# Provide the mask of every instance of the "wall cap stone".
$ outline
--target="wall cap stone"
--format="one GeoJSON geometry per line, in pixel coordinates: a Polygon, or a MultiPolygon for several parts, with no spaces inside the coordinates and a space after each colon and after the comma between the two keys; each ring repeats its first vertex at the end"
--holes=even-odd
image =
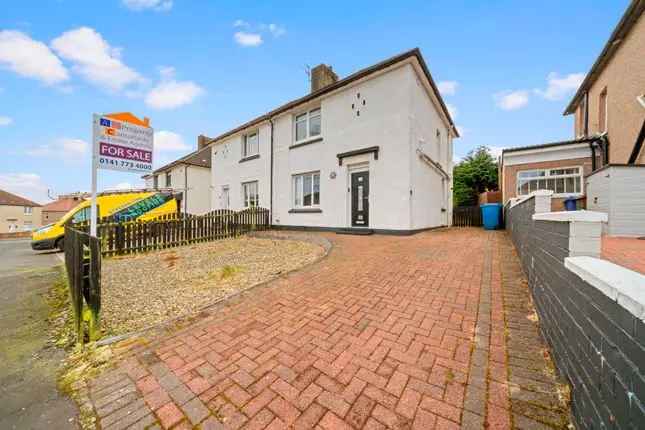
{"type": "Polygon", "coordinates": [[[608,215],[605,213],[592,211],[580,210],[578,211],[565,211],[555,212],[537,213],[532,216],[533,220],[563,222],[608,222],[608,215]]]}
{"type": "Polygon", "coordinates": [[[588,256],[565,257],[565,267],[588,283],[596,288],[631,313],[637,318],[645,322],[645,276],[636,272],[608,261],[588,256]]]}

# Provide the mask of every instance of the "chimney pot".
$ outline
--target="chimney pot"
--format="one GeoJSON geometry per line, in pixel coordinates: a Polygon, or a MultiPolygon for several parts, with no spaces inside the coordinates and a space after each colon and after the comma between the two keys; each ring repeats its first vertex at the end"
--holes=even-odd
{"type": "Polygon", "coordinates": [[[313,93],[338,81],[338,77],[333,70],[331,66],[324,64],[320,64],[311,69],[311,92],[313,93]]]}
{"type": "Polygon", "coordinates": [[[197,138],[197,149],[200,150],[204,148],[207,144],[210,139],[209,137],[200,134],[197,138]]]}

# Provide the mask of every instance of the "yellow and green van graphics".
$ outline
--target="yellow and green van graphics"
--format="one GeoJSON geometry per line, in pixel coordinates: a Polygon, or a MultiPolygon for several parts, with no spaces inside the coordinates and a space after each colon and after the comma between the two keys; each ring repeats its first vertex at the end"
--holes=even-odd
{"type": "MultiPolygon", "coordinates": [[[[142,192],[129,192],[98,195],[97,199],[98,215],[100,219],[112,222],[124,222],[136,220],[146,221],[177,212],[179,205],[173,194],[159,192],[146,191],[142,192]]],[[[86,221],[90,219],[91,203],[89,199],[80,203],[57,222],[33,231],[31,245],[33,250],[64,249],[64,228],[67,223],[77,223],[86,221]]]]}

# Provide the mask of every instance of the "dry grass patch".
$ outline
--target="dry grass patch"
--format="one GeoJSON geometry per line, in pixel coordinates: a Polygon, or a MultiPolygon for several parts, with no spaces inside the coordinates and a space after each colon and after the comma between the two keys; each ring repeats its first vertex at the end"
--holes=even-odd
{"type": "Polygon", "coordinates": [[[277,240],[243,237],[176,248],[128,257],[104,259],[102,270],[102,328],[108,335],[121,334],[133,331],[183,315],[193,313],[218,299],[240,290],[269,280],[282,274],[313,262],[324,253],[322,247],[310,243],[288,240],[277,240]]]}

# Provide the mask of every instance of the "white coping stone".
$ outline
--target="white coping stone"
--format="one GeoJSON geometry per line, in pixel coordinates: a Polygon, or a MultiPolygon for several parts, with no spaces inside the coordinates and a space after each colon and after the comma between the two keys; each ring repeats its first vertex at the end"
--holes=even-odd
{"type": "Polygon", "coordinates": [[[578,211],[570,211],[550,212],[535,214],[532,216],[533,220],[553,221],[560,222],[608,222],[608,215],[605,213],[592,211],[580,210],[578,211]]]}
{"type": "Polygon", "coordinates": [[[641,320],[645,322],[645,276],[641,274],[618,265],[606,260],[585,256],[565,257],[565,267],[596,288],[641,320]]]}
{"type": "MultiPolygon", "coordinates": [[[[509,200],[511,208],[525,201],[538,196],[551,197],[555,193],[551,190],[537,190],[532,192],[528,195],[518,197],[510,198],[509,200]]],[[[550,200],[549,203],[550,205],[550,200]]]]}

